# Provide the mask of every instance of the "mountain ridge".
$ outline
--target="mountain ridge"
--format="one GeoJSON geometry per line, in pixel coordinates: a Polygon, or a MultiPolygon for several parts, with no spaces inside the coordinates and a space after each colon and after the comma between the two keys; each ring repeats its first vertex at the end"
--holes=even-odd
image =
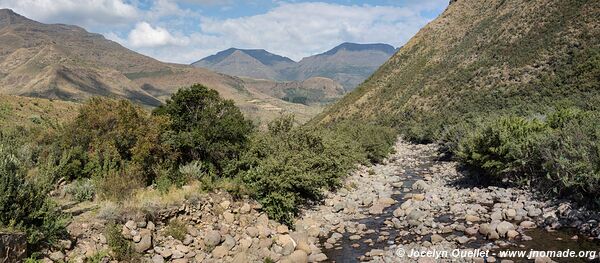
{"type": "Polygon", "coordinates": [[[342,84],[345,90],[351,90],[365,79],[393,54],[397,50],[393,46],[381,43],[363,44],[345,42],[327,51],[304,58],[297,62],[286,57],[274,54],[262,49],[244,49],[230,48],[192,63],[196,67],[203,67],[223,73],[237,76],[284,81],[302,81],[314,77],[324,77],[332,79],[342,84]],[[244,55],[252,57],[257,61],[250,62],[243,59],[244,55]]]}

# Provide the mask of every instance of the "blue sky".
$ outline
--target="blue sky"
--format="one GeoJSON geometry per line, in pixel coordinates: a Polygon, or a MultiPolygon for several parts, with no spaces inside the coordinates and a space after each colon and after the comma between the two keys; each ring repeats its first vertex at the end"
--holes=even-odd
{"type": "Polygon", "coordinates": [[[447,6],[449,0],[336,0],[332,1],[270,0],[88,0],[0,0],[0,8],[9,8],[32,19],[47,23],[62,23],[78,25],[92,32],[101,33],[106,37],[143,54],[168,62],[189,63],[230,47],[247,48],[260,48],[298,60],[304,57],[323,52],[343,42],[372,43],[387,43],[397,47],[403,45],[422,27],[441,13],[447,6]]]}

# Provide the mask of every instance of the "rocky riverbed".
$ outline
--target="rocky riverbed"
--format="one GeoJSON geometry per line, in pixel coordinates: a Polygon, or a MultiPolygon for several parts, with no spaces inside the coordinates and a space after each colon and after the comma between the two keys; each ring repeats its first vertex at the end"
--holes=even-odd
{"type": "MultiPolygon", "coordinates": [[[[598,213],[577,209],[570,203],[557,201],[542,201],[534,196],[531,191],[515,188],[504,188],[492,186],[477,186],[468,180],[468,176],[460,172],[456,163],[439,160],[436,145],[412,145],[399,140],[396,146],[396,152],[382,164],[371,167],[362,167],[350,175],[342,189],[329,195],[323,204],[305,212],[298,226],[309,225],[318,226],[320,233],[320,246],[331,261],[342,262],[370,261],[377,262],[485,262],[520,262],[519,258],[505,259],[499,258],[496,253],[503,250],[557,249],[581,250],[585,249],[600,250],[600,244],[596,241],[600,233],[598,213]],[[490,251],[487,255],[481,254],[435,260],[430,257],[408,257],[410,251],[457,251],[466,252],[490,251]]],[[[551,262],[550,258],[538,257],[535,262],[551,262]]],[[[575,259],[563,259],[572,263],[575,259]]],[[[582,257],[581,262],[589,261],[582,257]]]]}

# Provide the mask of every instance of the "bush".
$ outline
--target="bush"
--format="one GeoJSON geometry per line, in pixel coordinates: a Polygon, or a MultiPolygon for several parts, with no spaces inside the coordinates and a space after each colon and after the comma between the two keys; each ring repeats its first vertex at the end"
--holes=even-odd
{"type": "Polygon", "coordinates": [[[147,183],[152,182],[156,176],[156,172],[166,166],[171,165],[169,161],[173,153],[166,145],[162,144],[161,137],[168,124],[168,120],[162,117],[152,116],[141,108],[125,100],[113,100],[105,98],[92,98],[80,108],[80,112],[76,119],[65,128],[61,135],[60,142],[60,150],[56,159],[55,165],[62,168],[59,175],[70,179],[98,177],[102,178],[108,175],[125,170],[138,173],[134,177],[143,179],[147,183]]]}
{"type": "Polygon", "coordinates": [[[359,149],[348,136],[337,136],[331,131],[302,127],[296,128],[292,127],[293,121],[292,117],[283,117],[269,124],[269,131],[265,133],[257,133],[252,137],[248,151],[244,153],[235,167],[239,173],[241,180],[252,194],[262,205],[271,218],[291,225],[294,216],[302,204],[320,199],[323,190],[339,186],[340,180],[353,166],[360,158],[356,153],[359,149]]]}
{"type": "Polygon", "coordinates": [[[354,121],[354,122],[345,121],[338,123],[333,126],[333,131],[338,134],[349,136],[360,148],[360,153],[364,153],[367,160],[372,163],[376,163],[381,161],[392,151],[397,138],[397,133],[394,129],[386,127],[354,121]]]}
{"type": "Polygon", "coordinates": [[[183,241],[187,232],[185,223],[184,223],[180,220],[176,219],[170,221],[165,230],[165,234],[168,236],[172,236],[174,238],[178,240],[183,241]]]}
{"type": "Polygon", "coordinates": [[[114,223],[109,223],[106,227],[105,231],[105,235],[107,239],[107,243],[109,247],[113,253],[114,258],[121,261],[130,262],[137,257],[134,250],[131,242],[125,239],[121,233],[121,227],[114,223]]]}
{"type": "Polygon", "coordinates": [[[496,120],[480,124],[478,128],[466,136],[460,143],[456,153],[461,162],[497,180],[522,181],[536,186],[545,192],[549,192],[562,196],[566,196],[593,205],[600,206],[600,200],[596,197],[600,189],[600,129],[597,125],[600,121],[600,113],[593,111],[587,111],[571,108],[567,108],[553,112],[541,120],[518,117],[502,117],[496,120]]]}
{"type": "Polygon", "coordinates": [[[253,129],[252,123],[244,118],[240,110],[234,105],[233,101],[221,99],[216,91],[198,84],[178,90],[166,103],[155,110],[155,116],[168,116],[171,120],[169,131],[165,136],[172,147],[179,152],[179,164],[185,164],[195,160],[205,162],[207,169],[214,169],[219,173],[231,160],[235,160],[246,146],[249,135],[253,129]]]}
{"type": "Polygon", "coordinates": [[[67,217],[59,212],[57,208],[47,196],[47,187],[35,183],[26,179],[24,174],[25,170],[19,163],[17,159],[6,146],[0,144],[0,228],[24,231],[27,235],[30,248],[36,248],[54,243],[57,239],[66,234],[65,228],[67,224],[67,217]]]}
{"type": "Polygon", "coordinates": [[[80,202],[93,200],[95,193],[95,187],[91,179],[79,179],[74,182],[66,188],[66,193],[70,195],[73,200],[80,202]]]}

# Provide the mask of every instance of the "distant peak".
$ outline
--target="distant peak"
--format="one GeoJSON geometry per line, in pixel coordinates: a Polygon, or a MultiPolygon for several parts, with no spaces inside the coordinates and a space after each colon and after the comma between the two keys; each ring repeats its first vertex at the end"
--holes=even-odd
{"type": "Polygon", "coordinates": [[[14,12],[13,10],[9,9],[0,9],[0,26],[13,24],[25,21],[26,21],[30,20],[14,12]]]}
{"type": "Polygon", "coordinates": [[[381,43],[365,44],[352,43],[348,42],[345,42],[324,53],[319,55],[333,55],[337,53],[342,50],[351,51],[377,50],[390,54],[394,54],[396,50],[393,46],[386,44],[381,43]]]}
{"type": "Polygon", "coordinates": [[[197,62],[193,63],[194,64],[201,62],[216,63],[237,52],[241,52],[258,60],[262,63],[266,65],[272,65],[277,62],[294,63],[294,61],[286,57],[274,54],[267,51],[263,49],[242,49],[233,47],[228,49],[221,51],[214,55],[209,56],[197,62]]]}

